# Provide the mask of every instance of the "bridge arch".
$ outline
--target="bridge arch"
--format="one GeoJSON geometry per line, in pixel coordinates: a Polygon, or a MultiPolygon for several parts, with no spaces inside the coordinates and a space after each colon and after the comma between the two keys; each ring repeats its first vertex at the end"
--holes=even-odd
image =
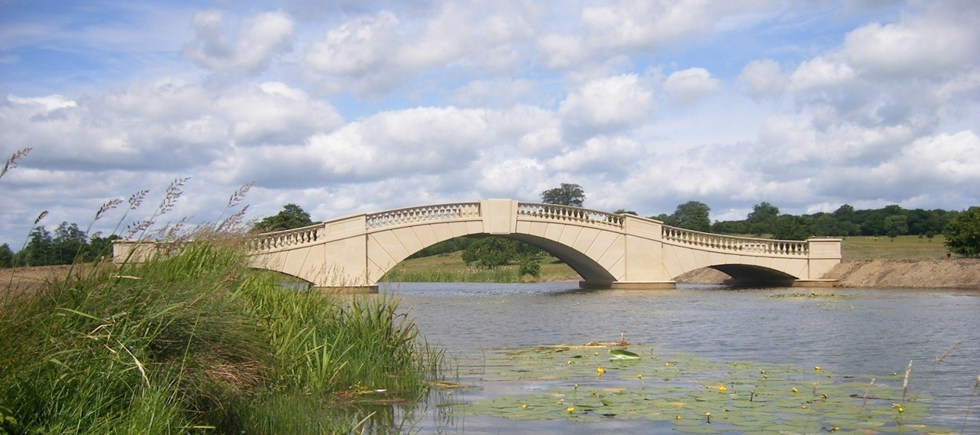
{"type": "Polygon", "coordinates": [[[580,208],[502,200],[480,201],[415,207],[353,216],[298,229],[260,235],[250,241],[252,263],[256,267],[277,270],[311,282],[320,287],[376,287],[378,280],[393,267],[421,249],[451,238],[475,235],[501,236],[532,244],[565,261],[582,276],[584,287],[645,288],[674,288],[673,278],[692,270],[708,266],[743,274],[767,271],[811,283],[821,283],[820,278],[840,261],[840,241],[836,239],[814,239],[806,241],[784,241],[735,237],[696,232],[667,226],[659,221],[580,208]]]}

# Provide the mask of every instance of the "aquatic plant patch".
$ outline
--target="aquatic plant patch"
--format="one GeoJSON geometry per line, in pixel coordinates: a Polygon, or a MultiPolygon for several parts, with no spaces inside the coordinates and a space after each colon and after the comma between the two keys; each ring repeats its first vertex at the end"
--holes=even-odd
{"type": "Polygon", "coordinates": [[[682,354],[659,354],[650,346],[609,347],[591,346],[539,346],[487,353],[483,378],[487,391],[500,384],[499,394],[465,404],[460,410],[467,415],[481,415],[529,420],[567,419],[584,422],[598,422],[608,419],[645,419],[672,426],[674,430],[690,433],[752,432],[779,429],[797,433],[865,431],[879,433],[907,431],[941,433],[948,429],[921,424],[928,415],[930,398],[919,394],[903,392],[903,374],[897,373],[884,376],[834,374],[817,366],[805,368],[792,365],[767,364],[749,361],[712,361],[682,354]]]}

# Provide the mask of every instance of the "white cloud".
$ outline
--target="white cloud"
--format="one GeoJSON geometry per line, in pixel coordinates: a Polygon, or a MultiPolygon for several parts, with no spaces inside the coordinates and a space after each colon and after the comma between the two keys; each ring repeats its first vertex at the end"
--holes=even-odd
{"type": "Polygon", "coordinates": [[[197,13],[192,22],[196,35],[194,40],[186,44],[183,50],[184,55],[203,67],[220,71],[229,71],[242,70],[250,72],[256,72],[266,67],[271,57],[287,52],[291,49],[290,40],[293,33],[293,21],[285,14],[281,12],[262,13],[254,17],[242,20],[240,28],[230,35],[226,34],[224,14],[216,9],[197,13]]]}
{"type": "Polygon", "coordinates": [[[649,119],[654,107],[651,90],[634,74],[627,74],[590,81],[577,90],[569,94],[559,107],[559,113],[566,129],[575,137],[583,135],[589,136],[603,132],[610,132],[629,127],[645,119],[649,119]]]}
{"type": "Polygon", "coordinates": [[[600,173],[611,174],[610,178],[618,178],[630,172],[637,158],[641,156],[640,145],[630,138],[624,137],[594,137],[587,140],[583,146],[570,149],[551,159],[547,162],[547,170],[555,172],[561,172],[578,175],[600,173]]]}
{"type": "Polygon", "coordinates": [[[765,97],[775,97],[781,95],[786,85],[787,79],[783,73],[779,64],[771,59],[766,59],[749,62],[744,68],[738,78],[740,81],[748,85],[748,91],[750,95],[756,98],[765,97]]]}
{"type": "Polygon", "coordinates": [[[534,26],[529,20],[536,16],[538,7],[529,3],[504,3],[498,4],[446,2],[439,5],[421,19],[405,22],[393,10],[383,10],[371,15],[362,15],[349,19],[329,30],[324,38],[314,43],[306,54],[305,61],[314,71],[310,78],[330,93],[351,89],[363,96],[383,94],[430,70],[450,67],[485,69],[491,71],[509,70],[522,60],[522,49],[534,32],[534,26]]]}
{"type": "Polygon", "coordinates": [[[548,33],[540,39],[539,45],[546,65],[552,68],[561,69],[577,67],[584,63],[601,63],[609,57],[625,53],[636,53],[645,50],[656,50],[670,43],[686,39],[697,39],[714,31],[723,32],[752,25],[764,15],[759,13],[768,1],[722,2],[707,2],[699,0],[689,0],[666,2],[654,2],[639,0],[616,1],[591,3],[582,8],[575,27],[561,32],[548,33]]]}
{"type": "Polygon", "coordinates": [[[832,60],[825,57],[818,57],[802,63],[789,77],[789,87],[792,92],[802,92],[835,88],[849,84],[857,77],[857,73],[850,65],[832,60]]]}
{"type": "Polygon", "coordinates": [[[491,80],[475,80],[456,90],[455,100],[465,106],[493,107],[498,108],[511,106],[517,103],[529,101],[538,96],[534,82],[524,79],[498,78],[491,80]]]}
{"type": "Polygon", "coordinates": [[[705,68],[691,68],[677,71],[669,75],[664,83],[665,90],[670,95],[672,99],[682,104],[690,104],[697,100],[717,91],[721,88],[721,82],[711,76],[711,75],[705,68]]]}
{"type": "Polygon", "coordinates": [[[399,22],[396,16],[391,11],[382,11],[373,16],[360,17],[344,23],[329,31],[324,39],[313,44],[306,55],[306,63],[322,73],[339,76],[349,76],[369,73],[388,59],[389,51],[397,41],[395,30],[399,22]]]}
{"type": "Polygon", "coordinates": [[[919,14],[906,14],[900,22],[887,24],[871,23],[854,30],[847,35],[840,54],[843,59],[868,74],[883,78],[948,76],[969,65],[975,65],[980,58],[980,29],[976,25],[976,19],[980,12],[977,2],[960,1],[916,4],[913,8],[919,14]]]}

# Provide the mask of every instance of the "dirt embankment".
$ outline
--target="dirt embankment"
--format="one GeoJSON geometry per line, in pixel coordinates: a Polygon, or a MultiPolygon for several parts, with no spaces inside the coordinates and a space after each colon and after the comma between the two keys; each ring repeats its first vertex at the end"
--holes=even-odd
{"type": "Polygon", "coordinates": [[[943,259],[939,260],[847,260],[838,265],[826,277],[839,279],[839,286],[845,287],[912,288],[980,288],[980,259],[943,259]]]}
{"type": "MultiPolygon", "coordinates": [[[[825,277],[839,280],[837,286],[844,287],[901,288],[971,288],[980,289],[980,259],[942,259],[940,260],[844,260],[825,277]]],[[[677,282],[708,284],[722,284],[729,276],[713,269],[707,268],[679,276],[677,282]]]]}

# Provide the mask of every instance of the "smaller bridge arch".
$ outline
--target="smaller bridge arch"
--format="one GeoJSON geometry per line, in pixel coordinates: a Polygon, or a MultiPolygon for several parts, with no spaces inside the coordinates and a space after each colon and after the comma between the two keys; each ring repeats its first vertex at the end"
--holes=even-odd
{"type": "Polygon", "coordinates": [[[735,237],[692,231],[668,226],[659,221],[580,208],[497,199],[482,201],[420,206],[341,218],[302,228],[259,235],[250,241],[252,266],[278,271],[301,278],[318,287],[358,288],[376,289],[378,280],[395,265],[421,249],[451,238],[473,235],[503,236],[535,245],[564,260],[583,277],[582,287],[617,288],[674,288],[674,277],[699,268],[713,267],[734,276],[745,271],[766,271],[809,285],[826,285],[833,282],[822,279],[840,260],[840,239],[812,239],[805,241],[788,241],[735,237]]]}

